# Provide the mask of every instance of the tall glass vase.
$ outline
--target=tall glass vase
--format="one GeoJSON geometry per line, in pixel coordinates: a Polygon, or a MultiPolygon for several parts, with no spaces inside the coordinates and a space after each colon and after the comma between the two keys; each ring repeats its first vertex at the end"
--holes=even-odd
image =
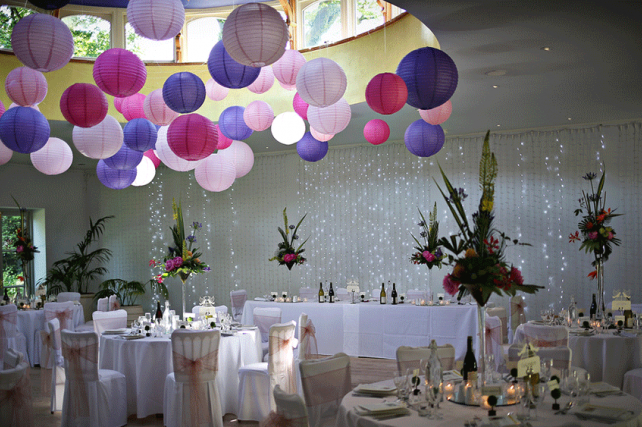
{"type": "Polygon", "coordinates": [[[486,380],[485,372],[486,352],[486,347],[485,343],[486,333],[485,321],[486,313],[485,306],[479,305],[478,303],[477,310],[478,317],[479,339],[478,341],[479,345],[478,355],[479,355],[477,362],[478,368],[478,378],[481,378],[481,384],[484,385],[486,380]]]}
{"type": "Polygon", "coordinates": [[[604,288],[604,262],[602,258],[598,258],[595,265],[596,269],[597,291],[597,305],[596,318],[600,319],[604,318],[605,307],[604,288]]]}
{"type": "Polygon", "coordinates": [[[190,275],[189,273],[185,274],[186,273],[179,273],[179,277],[181,281],[182,285],[181,284],[182,305],[182,317],[184,318],[186,312],[186,308],[185,304],[186,302],[185,293],[185,289],[186,281],[189,279],[190,275]]]}

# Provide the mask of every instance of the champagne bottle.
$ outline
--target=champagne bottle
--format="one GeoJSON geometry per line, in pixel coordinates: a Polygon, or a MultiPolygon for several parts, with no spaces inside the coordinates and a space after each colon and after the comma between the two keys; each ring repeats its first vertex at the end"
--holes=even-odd
{"type": "Polygon", "coordinates": [[[320,286],[318,294],[318,301],[319,303],[323,303],[325,300],[325,294],[323,288],[322,282],[320,282],[320,286]]]}
{"type": "Polygon", "coordinates": [[[162,319],[163,315],[162,311],[161,310],[160,301],[157,301],[157,306],[156,315],[156,319],[162,319]]]}
{"type": "Polygon", "coordinates": [[[465,355],[463,364],[462,371],[463,380],[476,384],[477,376],[477,364],[475,356],[473,350],[473,337],[468,335],[467,340],[467,350],[465,355]]]}
{"type": "Polygon", "coordinates": [[[397,284],[393,283],[393,288],[391,293],[392,303],[394,305],[398,304],[397,303],[397,297],[398,295],[396,289],[396,285],[397,284]]]}
{"type": "Polygon", "coordinates": [[[329,299],[329,303],[334,303],[334,293],[333,286],[332,282],[330,282],[329,293],[328,291],[329,299]]]}
{"type": "Polygon", "coordinates": [[[624,319],[624,327],[627,328],[633,328],[633,319],[634,319],[632,310],[628,309],[623,311],[624,319]]]}
{"type": "MultiPolygon", "coordinates": [[[[530,380],[531,388],[532,386],[531,391],[534,397],[538,397],[539,395],[539,388],[536,386],[540,383],[540,378],[539,373],[530,373],[526,376],[530,377],[525,379],[526,381],[530,380]]],[[[531,345],[529,343],[528,346],[528,354],[527,352],[529,358],[535,356],[535,352],[532,349],[531,345]]]]}
{"type": "Polygon", "coordinates": [[[380,295],[380,304],[386,304],[386,296],[385,285],[383,282],[382,285],[380,295]]]}
{"type": "Polygon", "coordinates": [[[592,296],[592,302],[590,308],[590,319],[593,320],[594,320],[596,315],[597,309],[596,296],[595,292],[592,296]]]}
{"type": "Polygon", "coordinates": [[[574,296],[571,296],[571,302],[569,306],[568,311],[569,323],[574,325],[577,319],[577,308],[574,296]]]}

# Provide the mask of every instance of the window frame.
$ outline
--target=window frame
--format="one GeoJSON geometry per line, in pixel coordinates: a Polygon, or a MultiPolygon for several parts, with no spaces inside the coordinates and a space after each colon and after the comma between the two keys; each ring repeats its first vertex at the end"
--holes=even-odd
{"type": "MultiPolygon", "coordinates": [[[[35,290],[34,261],[27,263],[27,270],[26,281],[23,281],[23,285],[8,285],[4,283],[3,274],[4,276],[4,261],[5,253],[11,253],[15,251],[15,249],[4,249],[0,243],[0,280],[3,286],[3,296],[4,294],[4,289],[22,289],[22,295],[33,295],[35,290]]],[[[16,208],[4,208],[0,210],[0,241],[3,241],[4,237],[2,233],[2,224],[5,217],[20,217],[20,210],[16,208]]],[[[25,212],[27,227],[30,233],[30,236],[33,240],[34,220],[34,211],[27,209],[25,212]]],[[[37,257],[38,253],[33,256],[37,257]]]]}

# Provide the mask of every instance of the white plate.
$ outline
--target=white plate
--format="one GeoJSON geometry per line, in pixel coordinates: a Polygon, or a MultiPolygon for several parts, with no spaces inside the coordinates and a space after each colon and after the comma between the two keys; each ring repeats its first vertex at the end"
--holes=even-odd
{"type": "Polygon", "coordinates": [[[116,329],[110,329],[103,331],[102,335],[120,335],[130,333],[131,330],[128,328],[120,328],[116,329]]]}

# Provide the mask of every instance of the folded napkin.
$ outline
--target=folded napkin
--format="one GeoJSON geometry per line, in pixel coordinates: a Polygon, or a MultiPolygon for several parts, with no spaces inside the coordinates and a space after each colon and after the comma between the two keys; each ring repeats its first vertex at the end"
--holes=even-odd
{"type": "Polygon", "coordinates": [[[267,301],[267,299],[262,297],[255,297],[254,300],[257,301],[265,301],[263,302],[267,301]]]}
{"type": "Polygon", "coordinates": [[[581,419],[591,419],[608,423],[612,423],[620,421],[624,421],[630,419],[634,414],[632,411],[625,409],[614,407],[599,406],[593,404],[587,403],[572,413],[581,419]]]}

